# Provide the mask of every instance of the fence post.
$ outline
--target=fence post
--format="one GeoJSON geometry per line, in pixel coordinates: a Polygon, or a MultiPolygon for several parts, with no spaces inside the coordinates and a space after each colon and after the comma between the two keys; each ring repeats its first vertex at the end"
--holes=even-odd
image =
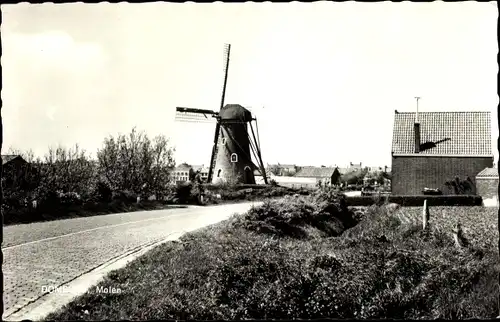
{"type": "Polygon", "coordinates": [[[427,199],[425,199],[424,202],[422,214],[423,228],[423,230],[426,230],[428,226],[429,216],[429,211],[427,203],[427,199]]]}
{"type": "Polygon", "coordinates": [[[464,246],[465,242],[465,240],[463,236],[463,233],[460,222],[459,223],[458,221],[453,230],[453,234],[454,240],[456,247],[460,249],[461,248],[464,246]]]}

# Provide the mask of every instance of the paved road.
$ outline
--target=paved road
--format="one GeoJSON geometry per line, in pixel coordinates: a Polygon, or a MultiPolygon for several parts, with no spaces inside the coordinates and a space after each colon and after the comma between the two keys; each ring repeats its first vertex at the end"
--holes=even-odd
{"type": "Polygon", "coordinates": [[[16,311],[35,301],[44,294],[43,290],[49,287],[56,287],[66,283],[104,263],[133,250],[163,239],[174,233],[194,230],[226,219],[235,213],[242,213],[259,202],[250,202],[229,205],[211,206],[137,212],[45,222],[4,227],[4,240],[2,244],[4,284],[4,319],[16,311]]]}

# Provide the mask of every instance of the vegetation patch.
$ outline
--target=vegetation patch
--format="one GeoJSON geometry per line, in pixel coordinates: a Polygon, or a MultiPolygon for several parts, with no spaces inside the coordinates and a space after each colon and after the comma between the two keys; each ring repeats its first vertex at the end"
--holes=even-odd
{"type": "Polygon", "coordinates": [[[434,319],[491,318],[498,315],[497,308],[498,290],[496,280],[499,269],[495,243],[498,239],[496,231],[497,210],[474,207],[430,207],[430,228],[423,232],[417,219],[422,208],[392,208],[386,205],[346,209],[341,197],[331,201],[321,201],[322,196],[293,196],[280,201],[269,201],[241,216],[234,216],[225,222],[185,235],[181,240],[160,246],[124,268],[111,274],[101,285],[122,289],[121,294],[97,294],[92,290],[52,315],[46,320],[155,319],[262,319],[369,318],[434,319]],[[454,245],[449,217],[462,223],[469,246],[459,249],[454,245]]]}

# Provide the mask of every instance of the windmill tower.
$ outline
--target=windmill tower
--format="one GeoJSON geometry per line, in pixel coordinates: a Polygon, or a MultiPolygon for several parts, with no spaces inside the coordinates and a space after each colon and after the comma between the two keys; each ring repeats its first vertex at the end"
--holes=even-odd
{"type": "Polygon", "coordinates": [[[176,107],[176,121],[183,122],[215,122],[215,133],[207,181],[208,183],[227,182],[232,182],[248,184],[255,184],[254,170],[259,170],[263,177],[266,184],[268,183],[261,155],[260,144],[260,139],[258,139],[258,127],[256,118],[254,118],[249,110],[238,104],[230,104],[224,105],[225,93],[227,84],[230,50],[231,45],[227,44],[224,52],[225,56],[224,79],[220,108],[219,112],[211,110],[197,109],[182,107],[176,107]],[[252,123],[255,122],[257,137],[255,134],[252,123]],[[252,154],[257,162],[257,166],[252,160],[252,154]],[[249,133],[248,128],[252,131],[249,133]]]}

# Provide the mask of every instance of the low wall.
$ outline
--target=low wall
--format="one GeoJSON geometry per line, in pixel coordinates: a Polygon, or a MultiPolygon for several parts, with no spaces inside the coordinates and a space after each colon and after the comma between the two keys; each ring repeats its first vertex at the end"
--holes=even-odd
{"type": "MultiPolygon", "coordinates": [[[[483,201],[481,197],[476,195],[436,195],[432,196],[416,195],[391,195],[387,197],[389,203],[396,203],[402,206],[411,207],[416,207],[423,206],[425,200],[427,200],[427,206],[483,206],[483,201]]],[[[375,200],[373,196],[361,196],[357,197],[346,197],[346,201],[349,206],[369,206],[374,204],[375,200]]],[[[380,201],[385,202],[385,197],[381,197],[380,201]]]]}
{"type": "MultiPolygon", "coordinates": [[[[312,188],[316,186],[316,179],[314,178],[307,178],[288,176],[275,176],[271,175],[268,179],[269,181],[271,180],[275,180],[279,185],[287,187],[296,188],[312,188]]],[[[263,179],[262,176],[256,176],[256,182],[259,183],[263,183],[263,179]]]]}

